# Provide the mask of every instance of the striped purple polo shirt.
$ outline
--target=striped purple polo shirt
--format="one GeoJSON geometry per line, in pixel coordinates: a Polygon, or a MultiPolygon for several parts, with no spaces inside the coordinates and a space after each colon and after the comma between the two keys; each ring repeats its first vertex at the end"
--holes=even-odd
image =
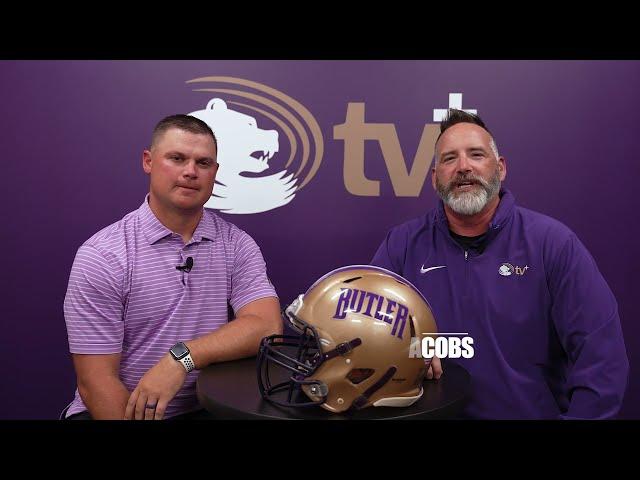
{"type": "MultiPolygon", "coordinates": [[[[129,391],[133,391],[141,378],[177,341],[186,341],[208,334],[228,322],[228,302],[235,311],[252,301],[277,295],[267,276],[265,262],[255,241],[245,232],[206,209],[190,241],[185,245],[181,236],[164,227],[149,208],[147,196],[140,208],[95,234],[79,248],[72,267],[64,305],[64,311],[71,354],[106,354],[121,353],[120,379],[129,391]],[[176,266],[185,264],[187,257],[192,257],[194,262],[189,274],[176,270],[176,266]]],[[[167,407],[166,418],[199,408],[196,393],[197,371],[191,371],[181,389],[167,407]]],[[[74,399],[66,416],[87,410],[76,388],[74,399]]]]}

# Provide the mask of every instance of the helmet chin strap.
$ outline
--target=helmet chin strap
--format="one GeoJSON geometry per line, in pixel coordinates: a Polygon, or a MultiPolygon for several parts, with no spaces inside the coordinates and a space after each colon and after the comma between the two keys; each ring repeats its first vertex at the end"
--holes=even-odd
{"type": "Polygon", "coordinates": [[[363,408],[367,404],[369,399],[373,394],[387,383],[393,376],[397,370],[396,366],[391,366],[386,372],[378,381],[368,388],[365,392],[355,399],[350,408],[350,410],[357,410],[363,408]]]}

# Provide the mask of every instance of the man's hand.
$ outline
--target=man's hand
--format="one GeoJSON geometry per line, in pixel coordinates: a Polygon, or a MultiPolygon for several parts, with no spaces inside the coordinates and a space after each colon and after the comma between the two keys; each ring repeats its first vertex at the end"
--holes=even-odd
{"type": "Polygon", "coordinates": [[[126,407],[124,419],[129,420],[133,419],[140,420],[161,420],[164,415],[167,405],[183,385],[187,375],[186,369],[168,353],[162,359],[143,376],[130,396],[126,407]]]}
{"type": "Polygon", "coordinates": [[[434,355],[432,358],[426,375],[427,379],[434,379],[432,378],[439,379],[443,372],[440,359],[434,355]]]}

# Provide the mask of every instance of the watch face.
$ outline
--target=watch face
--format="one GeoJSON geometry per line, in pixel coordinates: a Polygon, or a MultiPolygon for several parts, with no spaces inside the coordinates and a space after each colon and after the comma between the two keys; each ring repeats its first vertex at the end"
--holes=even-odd
{"type": "Polygon", "coordinates": [[[175,358],[179,359],[183,357],[189,353],[189,351],[185,344],[181,342],[178,343],[172,347],[170,351],[175,358]]]}

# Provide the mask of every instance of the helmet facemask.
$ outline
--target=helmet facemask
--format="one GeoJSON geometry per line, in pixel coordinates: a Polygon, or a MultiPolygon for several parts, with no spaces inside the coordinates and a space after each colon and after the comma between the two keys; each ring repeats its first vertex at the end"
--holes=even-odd
{"type": "MultiPolygon", "coordinates": [[[[322,345],[322,337],[316,328],[298,317],[294,312],[300,309],[295,302],[284,310],[283,316],[300,335],[274,335],[264,338],[261,343],[258,355],[258,383],[261,394],[266,399],[278,405],[289,407],[301,407],[321,405],[325,403],[328,393],[328,386],[319,379],[310,379],[320,368],[325,362],[329,362],[336,357],[346,355],[352,350],[361,344],[361,340],[356,338],[338,345],[334,349],[328,350],[322,345]],[[272,368],[280,368],[280,377],[283,369],[290,375],[288,379],[282,382],[274,384],[271,378],[272,368]]],[[[302,294],[296,301],[302,301],[302,294]]]]}

